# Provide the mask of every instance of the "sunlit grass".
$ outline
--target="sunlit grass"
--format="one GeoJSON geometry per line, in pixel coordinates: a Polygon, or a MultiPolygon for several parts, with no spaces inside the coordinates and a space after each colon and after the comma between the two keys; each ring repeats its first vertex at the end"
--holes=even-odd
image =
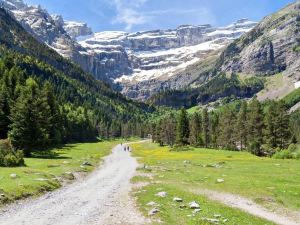
{"type": "Polygon", "coordinates": [[[109,154],[111,150],[120,141],[116,140],[117,141],[109,141],[94,143],[73,144],[64,146],[64,147],[51,150],[52,155],[43,155],[36,158],[25,158],[26,167],[12,168],[6,168],[0,167],[0,194],[4,194],[5,197],[0,198],[2,202],[10,201],[28,196],[37,195],[43,192],[53,190],[61,186],[61,182],[57,179],[69,179],[73,178],[67,172],[88,172],[93,170],[98,165],[102,157],[109,154]],[[92,164],[92,166],[80,166],[86,161],[92,164]],[[10,174],[17,174],[17,178],[15,179],[10,178],[10,174]]]}
{"type": "MultiPolygon", "coordinates": [[[[170,191],[175,190],[173,195],[177,194],[191,196],[194,198],[204,198],[192,194],[191,190],[201,189],[202,188],[242,195],[268,207],[274,207],[279,206],[300,210],[300,164],[298,160],[279,160],[267,158],[260,158],[245,152],[236,152],[195,148],[190,151],[178,152],[172,152],[169,147],[161,147],[150,142],[133,144],[134,155],[139,157],[140,162],[146,164],[149,171],[154,174],[154,179],[160,185],[152,185],[147,188],[150,192],[154,188],[161,187],[170,191]],[[218,183],[216,179],[224,179],[224,183],[218,183]]],[[[154,197],[148,191],[139,193],[140,199],[141,207],[145,207],[144,203],[154,197]]],[[[229,211],[224,214],[224,208],[217,204],[215,210],[231,218],[235,212],[230,213],[229,211]],[[217,210],[218,206],[222,208],[220,212],[217,210]]],[[[170,209],[165,212],[167,215],[175,213],[170,209]]],[[[244,220],[246,221],[249,216],[242,212],[244,220]]],[[[231,224],[250,224],[248,223],[228,223],[231,224]]],[[[257,222],[251,224],[265,224],[257,222]]],[[[240,216],[241,212],[237,211],[240,216]]]]}

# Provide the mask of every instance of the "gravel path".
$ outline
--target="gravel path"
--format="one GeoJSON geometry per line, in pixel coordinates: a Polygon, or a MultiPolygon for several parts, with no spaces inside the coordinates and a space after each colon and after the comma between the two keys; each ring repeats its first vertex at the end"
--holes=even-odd
{"type": "Polygon", "coordinates": [[[270,221],[280,225],[300,225],[300,212],[286,212],[282,211],[281,213],[269,211],[269,210],[265,208],[246,198],[237,195],[215,191],[207,190],[203,189],[199,190],[192,190],[194,193],[204,195],[208,197],[209,199],[220,202],[230,207],[237,208],[248,213],[253,215],[270,221]],[[289,215],[283,215],[287,213],[289,215]]]}
{"type": "Polygon", "coordinates": [[[101,224],[106,225],[114,224],[133,225],[147,224],[148,222],[136,209],[134,201],[129,194],[131,187],[130,180],[134,175],[138,165],[135,159],[119,145],[113,149],[112,154],[104,158],[104,164],[82,181],[78,181],[73,184],[53,192],[51,192],[37,199],[22,201],[18,203],[11,205],[7,208],[0,210],[0,225],[87,225],[101,224]]]}

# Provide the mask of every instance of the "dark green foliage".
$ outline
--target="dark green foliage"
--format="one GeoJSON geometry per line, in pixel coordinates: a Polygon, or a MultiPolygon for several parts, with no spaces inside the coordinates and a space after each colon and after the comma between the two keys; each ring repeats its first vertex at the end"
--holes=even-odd
{"type": "Polygon", "coordinates": [[[262,155],[262,151],[263,137],[264,121],[264,117],[262,107],[260,103],[257,99],[253,99],[249,105],[248,127],[248,138],[247,136],[248,142],[248,149],[254,154],[259,156],[262,155]]]}
{"type": "Polygon", "coordinates": [[[248,119],[247,110],[248,106],[246,102],[244,101],[241,106],[240,110],[237,116],[236,129],[236,138],[241,150],[245,149],[245,148],[247,145],[247,141],[248,125],[247,123],[248,119]]]}
{"type": "Polygon", "coordinates": [[[200,146],[202,143],[202,136],[201,138],[202,130],[202,126],[201,117],[198,112],[196,112],[192,115],[190,123],[190,134],[189,141],[191,145],[196,146],[200,146]]]}
{"type": "MultiPolygon", "coordinates": [[[[262,104],[255,98],[248,103],[245,101],[240,101],[233,104],[229,104],[209,112],[206,108],[202,108],[202,117],[197,111],[188,118],[184,109],[180,110],[177,119],[176,143],[180,146],[185,146],[189,144],[195,146],[213,148],[220,148],[228,150],[241,150],[248,151],[258,156],[269,156],[273,154],[277,151],[278,153],[276,157],[286,155],[284,150],[291,143],[295,144],[300,143],[300,110],[289,115],[286,107],[284,101],[268,101],[262,104]],[[187,142],[182,140],[187,140],[185,135],[187,130],[189,131],[189,138],[187,142]],[[189,124],[189,129],[187,129],[187,124],[189,124]]],[[[155,124],[154,123],[152,132],[154,141],[163,145],[172,145],[172,142],[166,141],[169,139],[175,139],[175,132],[168,126],[169,116],[165,116],[155,124]]],[[[288,157],[296,158],[300,154],[298,153],[288,157]]],[[[171,124],[175,124],[174,120],[171,124]]]]}
{"type": "Polygon", "coordinates": [[[210,141],[209,128],[209,117],[207,109],[205,109],[207,108],[203,109],[202,118],[202,137],[204,146],[207,147],[210,145],[210,141]]]}
{"type": "Polygon", "coordinates": [[[162,105],[169,106],[176,108],[184,107],[187,108],[192,107],[198,104],[206,104],[210,102],[213,102],[226,97],[232,96],[235,98],[249,98],[254,96],[258,92],[264,88],[264,83],[263,79],[255,77],[249,78],[242,81],[239,80],[236,74],[233,73],[230,77],[226,77],[226,74],[220,73],[204,84],[198,88],[194,89],[174,90],[165,91],[151,97],[149,101],[154,104],[158,105],[162,105]]]}
{"type": "Polygon", "coordinates": [[[52,120],[51,115],[50,106],[48,105],[46,96],[42,92],[39,88],[38,84],[30,77],[26,82],[25,86],[21,88],[21,92],[19,97],[12,108],[11,113],[10,119],[11,121],[9,135],[8,135],[12,143],[12,145],[18,149],[23,149],[26,156],[29,156],[31,151],[35,148],[40,147],[44,147],[50,143],[50,131],[51,127],[50,122],[52,120]]]}
{"type": "Polygon", "coordinates": [[[178,116],[176,130],[176,144],[180,146],[183,146],[189,144],[189,140],[188,142],[189,136],[189,132],[190,134],[189,127],[189,121],[187,112],[185,109],[181,109],[178,116]]]}

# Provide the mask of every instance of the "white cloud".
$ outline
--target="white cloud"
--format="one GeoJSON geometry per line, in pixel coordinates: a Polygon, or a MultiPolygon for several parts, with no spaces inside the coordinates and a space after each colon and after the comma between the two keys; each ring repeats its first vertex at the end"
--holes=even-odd
{"type": "Polygon", "coordinates": [[[149,22],[150,18],[139,11],[141,7],[145,4],[147,0],[114,0],[111,2],[116,9],[117,13],[115,19],[111,22],[116,23],[124,24],[126,25],[125,29],[127,30],[131,30],[134,25],[138,25],[143,24],[149,22]]]}
{"type": "Polygon", "coordinates": [[[143,8],[144,4],[150,0],[107,0],[110,4],[110,5],[114,7],[116,11],[116,15],[112,22],[114,24],[118,23],[119,24],[124,24],[127,31],[130,31],[134,26],[149,23],[156,21],[162,15],[174,15],[178,16],[189,15],[193,15],[196,22],[201,22],[204,17],[206,21],[214,21],[214,17],[208,9],[204,7],[193,9],[182,9],[174,8],[158,10],[146,11],[143,8]]]}

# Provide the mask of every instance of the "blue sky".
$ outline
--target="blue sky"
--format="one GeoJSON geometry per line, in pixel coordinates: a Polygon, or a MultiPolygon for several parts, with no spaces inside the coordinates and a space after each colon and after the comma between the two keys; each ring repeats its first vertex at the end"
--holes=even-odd
{"type": "Polygon", "coordinates": [[[258,21],[269,14],[296,0],[23,0],[29,4],[40,5],[48,10],[52,14],[60,14],[67,20],[73,20],[87,23],[92,27],[94,31],[120,30],[133,31],[138,31],[154,29],[165,29],[174,28],[183,24],[189,24],[196,25],[209,23],[218,26],[227,25],[241,18],[248,18],[252,20],[258,21]]]}

